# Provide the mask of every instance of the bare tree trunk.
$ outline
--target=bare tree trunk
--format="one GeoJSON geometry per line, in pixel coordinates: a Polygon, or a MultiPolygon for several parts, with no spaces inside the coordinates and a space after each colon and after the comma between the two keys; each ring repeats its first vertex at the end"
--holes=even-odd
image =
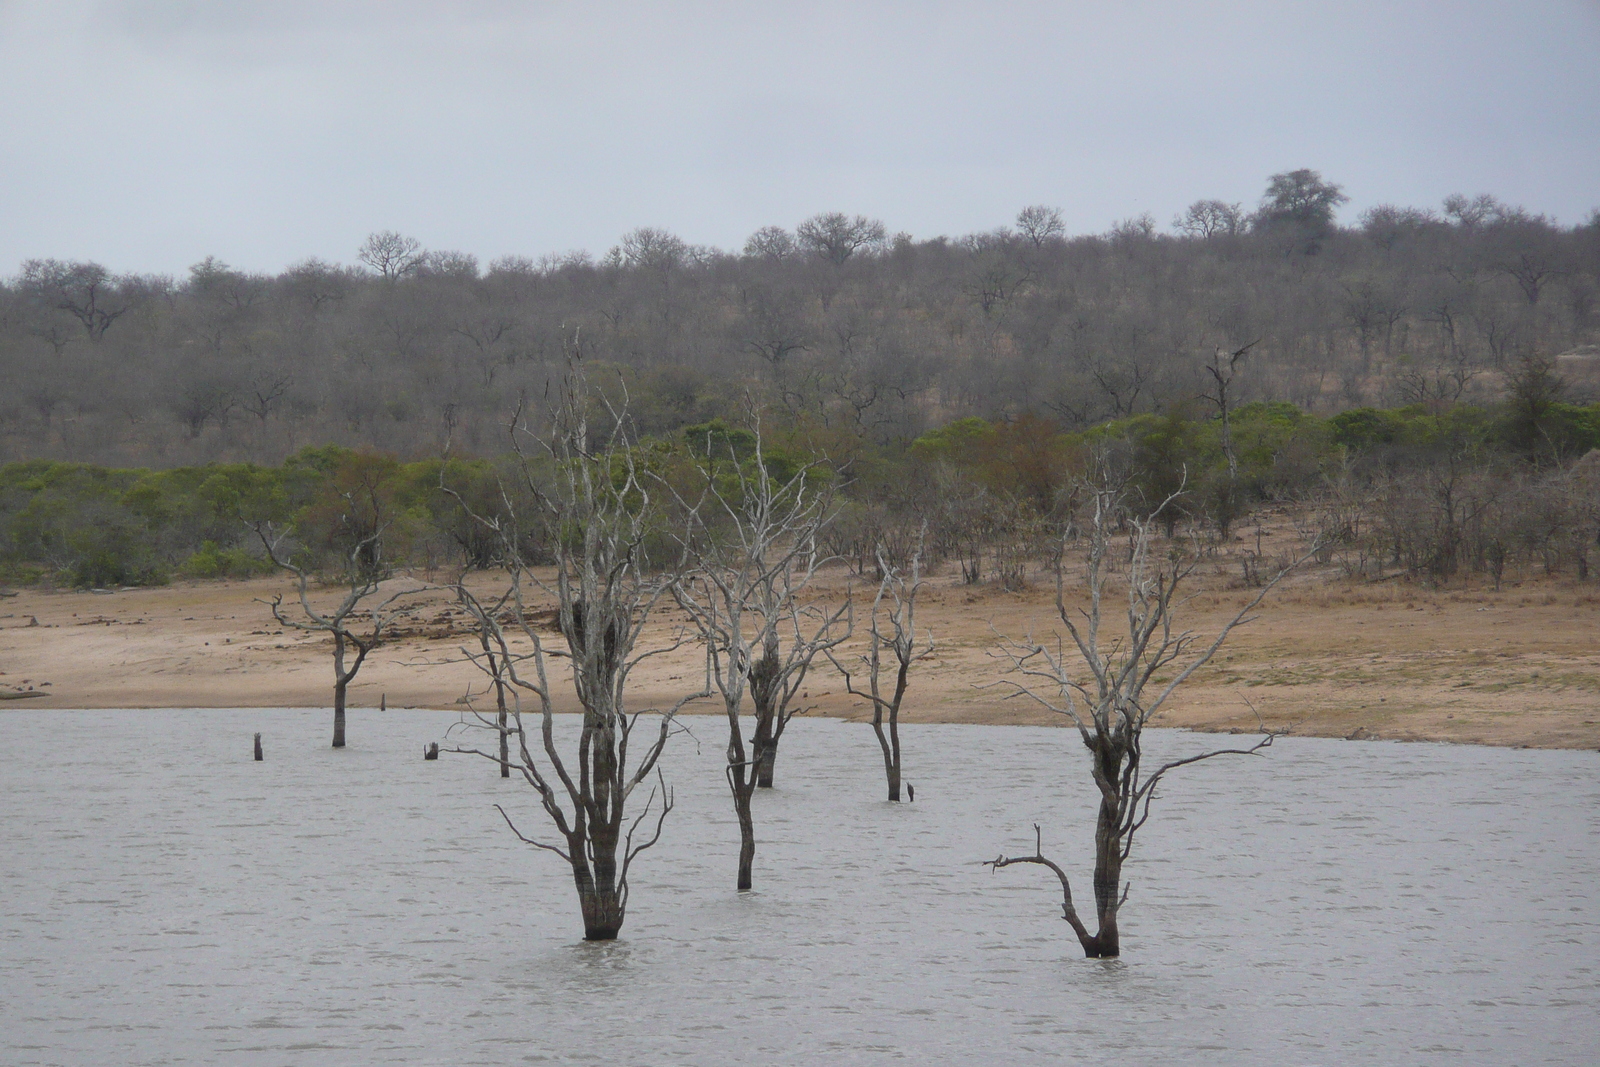
{"type": "Polygon", "coordinates": [[[334,722],[332,747],[337,748],[345,747],[346,707],[346,697],[348,678],[342,670],[342,662],[344,639],[343,634],[335,632],[336,656],[340,663],[336,668],[336,678],[334,690],[334,722]]]}
{"type": "Polygon", "coordinates": [[[340,628],[334,630],[335,646],[334,731],[332,747],[337,748],[345,747],[346,698],[348,685],[357,675],[369,651],[376,643],[376,635],[370,644],[340,628]],[[357,655],[346,670],[344,656],[347,642],[356,646],[357,655]]]}
{"type": "Polygon", "coordinates": [[[486,658],[488,670],[492,676],[495,688],[497,712],[497,726],[499,733],[499,754],[500,774],[502,778],[510,778],[510,756],[508,738],[508,720],[504,681],[486,632],[480,628],[480,639],[486,658]]]}
{"type": "Polygon", "coordinates": [[[734,772],[734,797],[741,838],[737,882],[737,891],[742,892],[751,890],[753,886],[753,864],[756,848],[754,833],[752,807],[752,791],[746,783],[744,768],[736,768],[734,772]]]}
{"type": "Polygon", "coordinates": [[[767,739],[765,743],[757,746],[760,754],[757,760],[757,788],[772,788],[778,744],[777,738],[773,737],[767,739]]]}
{"type": "Polygon", "coordinates": [[[611,878],[596,877],[600,870],[591,871],[586,862],[575,862],[572,867],[585,929],[584,940],[595,941],[614,940],[618,935],[625,919],[625,902],[615,879],[614,861],[611,865],[611,878]]]}
{"type": "Polygon", "coordinates": [[[762,715],[762,709],[757,707],[756,724],[752,739],[751,752],[753,767],[751,772],[757,787],[771,787],[775,753],[772,743],[771,730],[772,725],[770,715],[762,715]]]}
{"type": "Polygon", "coordinates": [[[756,788],[772,788],[776,753],[775,720],[783,677],[782,665],[775,637],[769,636],[761,658],[755,661],[749,675],[749,690],[754,710],[754,728],[751,745],[756,788]]]}
{"type": "Polygon", "coordinates": [[[508,738],[508,718],[504,684],[496,671],[495,681],[497,704],[497,724],[499,732],[500,777],[510,778],[510,758],[508,738]]]}
{"type": "Polygon", "coordinates": [[[1098,932],[1091,940],[1083,943],[1086,955],[1093,958],[1118,956],[1120,950],[1117,922],[1123,843],[1119,828],[1123,820],[1121,800],[1102,799],[1096,829],[1096,858],[1094,876],[1094,886],[1098,932]]]}
{"type": "Polygon", "coordinates": [[[510,778],[507,711],[502,696],[498,711],[500,773],[502,778],[510,778]]]}
{"type": "Polygon", "coordinates": [[[898,708],[896,708],[889,722],[890,745],[892,757],[892,763],[891,772],[888,779],[889,797],[891,801],[899,801],[902,776],[902,764],[900,743],[898,735],[898,708]]]}
{"type": "Polygon", "coordinates": [[[888,801],[897,802],[901,800],[901,756],[897,725],[897,714],[892,714],[888,721],[887,730],[880,714],[873,719],[872,726],[880,746],[884,762],[888,792],[888,801]]]}

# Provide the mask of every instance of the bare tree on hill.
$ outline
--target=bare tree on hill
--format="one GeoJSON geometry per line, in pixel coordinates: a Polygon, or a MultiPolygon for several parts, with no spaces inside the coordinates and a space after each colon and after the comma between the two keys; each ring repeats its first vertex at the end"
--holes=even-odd
{"type": "Polygon", "coordinates": [[[391,282],[416,272],[423,262],[425,254],[419,241],[394,231],[379,231],[370,235],[358,250],[357,258],[374,271],[385,281],[391,282]]]}
{"type": "Polygon", "coordinates": [[[810,218],[796,227],[796,236],[801,246],[837,266],[841,266],[855,254],[865,249],[875,248],[885,241],[886,229],[881,221],[858,215],[852,217],[839,212],[828,212],[810,218]]]}
{"type": "Polygon", "coordinates": [[[1021,209],[1015,220],[1018,232],[1035,248],[1041,248],[1052,240],[1058,240],[1065,234],[1065,225],[1060,210],[1046,205],[1032,205],[1021,209]]]}
{"type": "Polygon", "coordinates": [[[753,258],[764,258],[775,263],[780,263],[794,256],[797,246],[794,236],[780,226],[764,226],[755,231],[747,240],[744,247],[744,255],[753,258]]]}
{"type": "Polygon", "coordinates": [[[1242,232],[1245,227],[1247,217],[1240,203],[1230,203],[1215,199],[1203,199],[1193,203],[1185,211],[1174,219],[1173,227],[1188,236],[1204,240],[1219,236],[1233,236],[1242,232]]]}
{"type": "Polygon", "coordinates": [[[100,343],[113,324],[135,307],[143,288],[136,279],[114,277],[105,267],[93,262],[64,262],[53,259],[35,259],[24,262],[18,286],[25,296],[45,308],[64,312],[77,322],[90,342],[100,343]]]}

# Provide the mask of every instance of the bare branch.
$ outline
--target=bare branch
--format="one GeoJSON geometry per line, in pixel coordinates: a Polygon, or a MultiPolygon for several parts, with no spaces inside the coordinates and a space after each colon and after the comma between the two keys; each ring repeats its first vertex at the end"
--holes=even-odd
{"type": "Polygon", "coordinates": [[[494,808],[501,813],[507,825],[517,837],[525,843],[553,852],[570,862],[571,858],[569,854],[560,847],[528,838],[520,832],[500,805],[496,804],[494,808]]]}
{"type": "Polygon", "coordinates": [[[983,861],[994,871],[1019,863],[1029,863],[1045,866],[1055,874],[1061,884],[1063,895],[1062,907],[1064,920],[1070,924],[1083,944],[1089,944],[1093,939],[1078,914],[1073,902],[1069,878],[1059,865],[1042,854],[1042,832],[1039,824],[1034,824],[1036,835],[1036,849],[1034,854],[1028,856],[1008,857],[1003,854],[990,861],[983,861]]]}

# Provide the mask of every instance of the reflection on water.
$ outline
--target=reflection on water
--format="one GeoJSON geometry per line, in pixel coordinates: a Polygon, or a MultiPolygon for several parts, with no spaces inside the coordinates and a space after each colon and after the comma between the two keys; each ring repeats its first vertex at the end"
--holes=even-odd
{"type": "MultiPolygon", "coordinates": [[[[22,1064],[980,1063],[1345,1064],[1587,1064],[1600,1061],[1600,850],[1596,754],[1288,739],[1262,757],[1188,767],[1166,789],[1135,853],[1122,960],[1082,960],[1048,874],[1027,866],[992,874],[979,861],[1030,846],[1033,821],[1086,895],[1093,812],[1078,743],[1064,730],[923,725],[904,731],[917,804],[883,803],[880,758],[866,726],[797,721],[779,763],[779,789],[759,797],[756,893],[733,893],[737,835],[713,743],[679,739],[667,767],[678,801],[662,844],[638,861],[623,941],[585,944],[569,874],[558,859],[517,843],[490,804],[505,801],[520,825],[540,825],[531,790],[476,758],[419,759],[450,719],[434,712],[352,712],[350,750],[325,748],[326,711],[58,712],[0,711],[0,830],[0,1062],[22,1064]],[[253,731],[266,733],[267,763],[250,761],[253,731]]],[[[1192,750],[1216,739],[1161,732],[1156,755],[1192,750]]]]}

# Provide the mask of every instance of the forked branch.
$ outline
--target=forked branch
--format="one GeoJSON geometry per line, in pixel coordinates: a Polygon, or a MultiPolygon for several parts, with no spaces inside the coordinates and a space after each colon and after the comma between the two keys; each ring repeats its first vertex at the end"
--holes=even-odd
{"type": "Polygon", "coordinates": [[[1063,917],[1072,927],[1082,943],[1087,945],[1094,939],[1079,917],[1073,902],[1069,878],[1066,873],[1059,865],[1042,854],[1042,832],[1039,824],[1035,823],[1036,849],[1034,855],[1009,857],[1002,854],[990,861],[983,861],[994,871],[1019,863],[1029,863],[1045,866],[1055,874],[1061,884],[1063,895],[1063,917]]]}

